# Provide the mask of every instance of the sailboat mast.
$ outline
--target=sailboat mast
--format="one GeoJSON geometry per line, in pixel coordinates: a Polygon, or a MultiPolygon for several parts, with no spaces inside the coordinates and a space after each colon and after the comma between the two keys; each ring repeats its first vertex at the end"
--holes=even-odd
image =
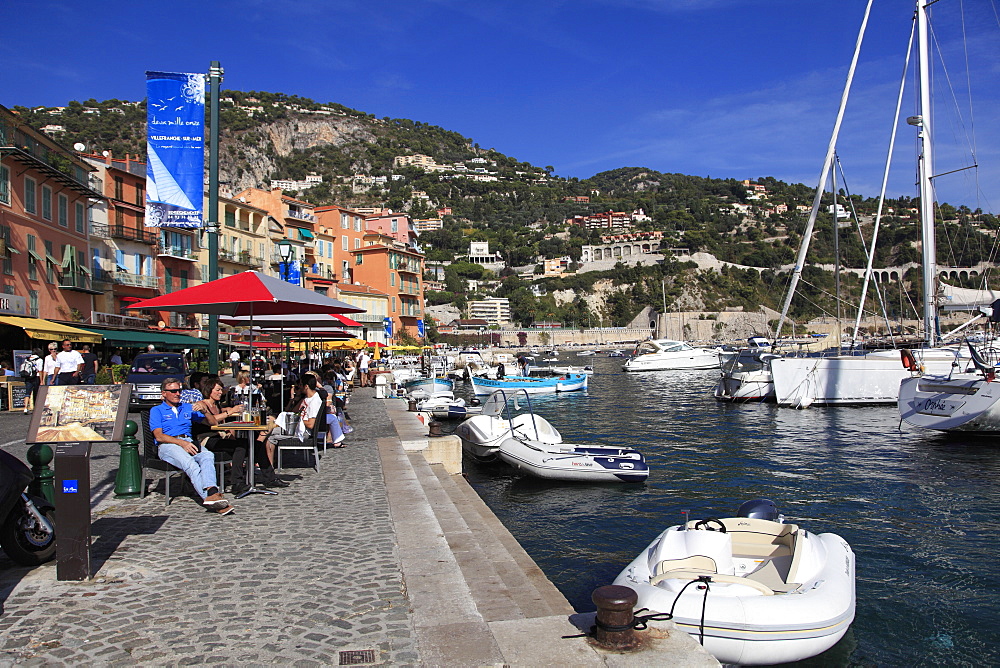
{"type": "Polygon", "coordinates": [[[862,24],[859,31],[854,52],[839,107],[837,116],[818,183],[808,221],[803,236],[781,312],[773,337],[775,341],[779,338],[802,272],[819,210],[822,196],[832,164],[834,154],[857,64],[873,0],[868,0],[862,24]]]}
{"type": "Polygon", "coordinates": [[[918,40],[918,49],[920,116],[907,121],[919,128],[918,135],[920,142],[919,176],[920,210],[922,230],[923,288],[923,305],[925,340],[929,347],[937,343],[937,325],[936,310],[937,288],[936,243],[934,223],[934,199],[932,182],[933,170],[931,124],[929,42],[927,19],[928,4],[923,0],[917,0],[916,9],[918,40]]]}

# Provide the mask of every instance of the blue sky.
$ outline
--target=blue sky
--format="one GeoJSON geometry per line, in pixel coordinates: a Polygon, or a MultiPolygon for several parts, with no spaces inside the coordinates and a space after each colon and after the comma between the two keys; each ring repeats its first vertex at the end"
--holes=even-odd
{"type": "MultiPolygon", "coordinates": [[[[815,186],[864,9],[865,1],[739,0],[416,0],[409,2],[348,0],[77,2],[10,0],[0,47],[2,104],[61,105],[72,99],[142,99],[145,70],[206,71],[210,60],[219,60],[226,71],[224,88],[282,92],[341,104],[380,116],[412,118],[458,132],[480,144],[540,166],[552,165],[559,176],[583,178],[625,165],[718,178],[771,177],[815,186]]],[[[966,0],[966,24],[950,14],[964,3],[953,0],[937,5],[933,18],[937,47],[949,68],[938,72],[937,173],[971,165],[969,147],[974,140],[980,169],[938,179],[938,199],[1000,212],[1000,13],[995,0],[966,0]]],[[[877,1],[839,146],[850,191],[872,197],[878,191],[913,6],[905,0],[877,1]]],[[[913,132],[907,127],[900,137],[889,194],[914,195],[913,132]]],[[[903,114],[915,113],[909,100],[903,114]]]]}

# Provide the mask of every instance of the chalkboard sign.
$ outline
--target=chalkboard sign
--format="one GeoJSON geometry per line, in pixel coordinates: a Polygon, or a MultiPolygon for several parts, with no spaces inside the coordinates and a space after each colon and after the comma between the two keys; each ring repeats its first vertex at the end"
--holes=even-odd
{"type": "Polygon", "coordinates": [[[4,384],[0,384],[0,411],[8,411],[10,404],[10,396],[8,386],[5,382],[4,384]]]}
{"type": "Polygon", "coordinates": [[[8,385],[8,410],[22,410],[27,406],[28,389],[26,384],[10,382],[8,385]]]}

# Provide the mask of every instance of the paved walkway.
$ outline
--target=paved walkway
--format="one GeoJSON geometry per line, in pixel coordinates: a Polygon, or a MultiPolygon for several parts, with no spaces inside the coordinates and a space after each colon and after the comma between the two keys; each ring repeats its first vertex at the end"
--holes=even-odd
{"type": "MultiPolygon", "coordinates": [[[[165,508],[161,479],[147,498],[120,502],[112,497],[118,446],[95,446],[92,457],[94,579],[84,582],[57,582],[54,562],[33,569],[19,568],[0,555],[0,665],[341,665],[546,666],[719,665],[682,632],[666,630],[657,635],[666,655],[624,656],[595,651],[585,640],[560,638],[577,630],[569,623],[572,608],[462,478],[408,449],[427,429],[416,427],[400,401],[375,400],[368,388],[355,391],[349,409],[355,429],[346,448],[326,451],[318,474],[298,459],[286,460],[285,476],[293,484],[276,496],[255,495],[235,502],[237,512],[225,517],[204,510],[192,497],[182,495],[165,508]]],[[[25,434],[27,417],[19,414],[0,414],[0,433],[25,434]]],[[[0,445],[23,458],[24,442],[8,441],[0,445]]]]}

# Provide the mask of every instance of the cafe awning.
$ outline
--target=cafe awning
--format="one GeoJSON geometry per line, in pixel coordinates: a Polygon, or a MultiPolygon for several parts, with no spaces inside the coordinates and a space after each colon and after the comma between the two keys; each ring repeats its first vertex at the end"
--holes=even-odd
{"type": "Polygon", "coordinates": [[[102,335],[106,343],[113,345],[138,347],[142,347],[152,343],[159,350],[193,348],[208,348],[207,340],[181,334],[151,330],[145,331],[86,328],[91,332],[102,335]]]}
{"type": "Polygon", "coordinates": [[[68,339],[74,342],[100,344],[103,337],[98,333],[32,317],[10,316],[0,316],[0,324],[22,328],[30,338],[42,340],[55,340],[68,339]]]}

